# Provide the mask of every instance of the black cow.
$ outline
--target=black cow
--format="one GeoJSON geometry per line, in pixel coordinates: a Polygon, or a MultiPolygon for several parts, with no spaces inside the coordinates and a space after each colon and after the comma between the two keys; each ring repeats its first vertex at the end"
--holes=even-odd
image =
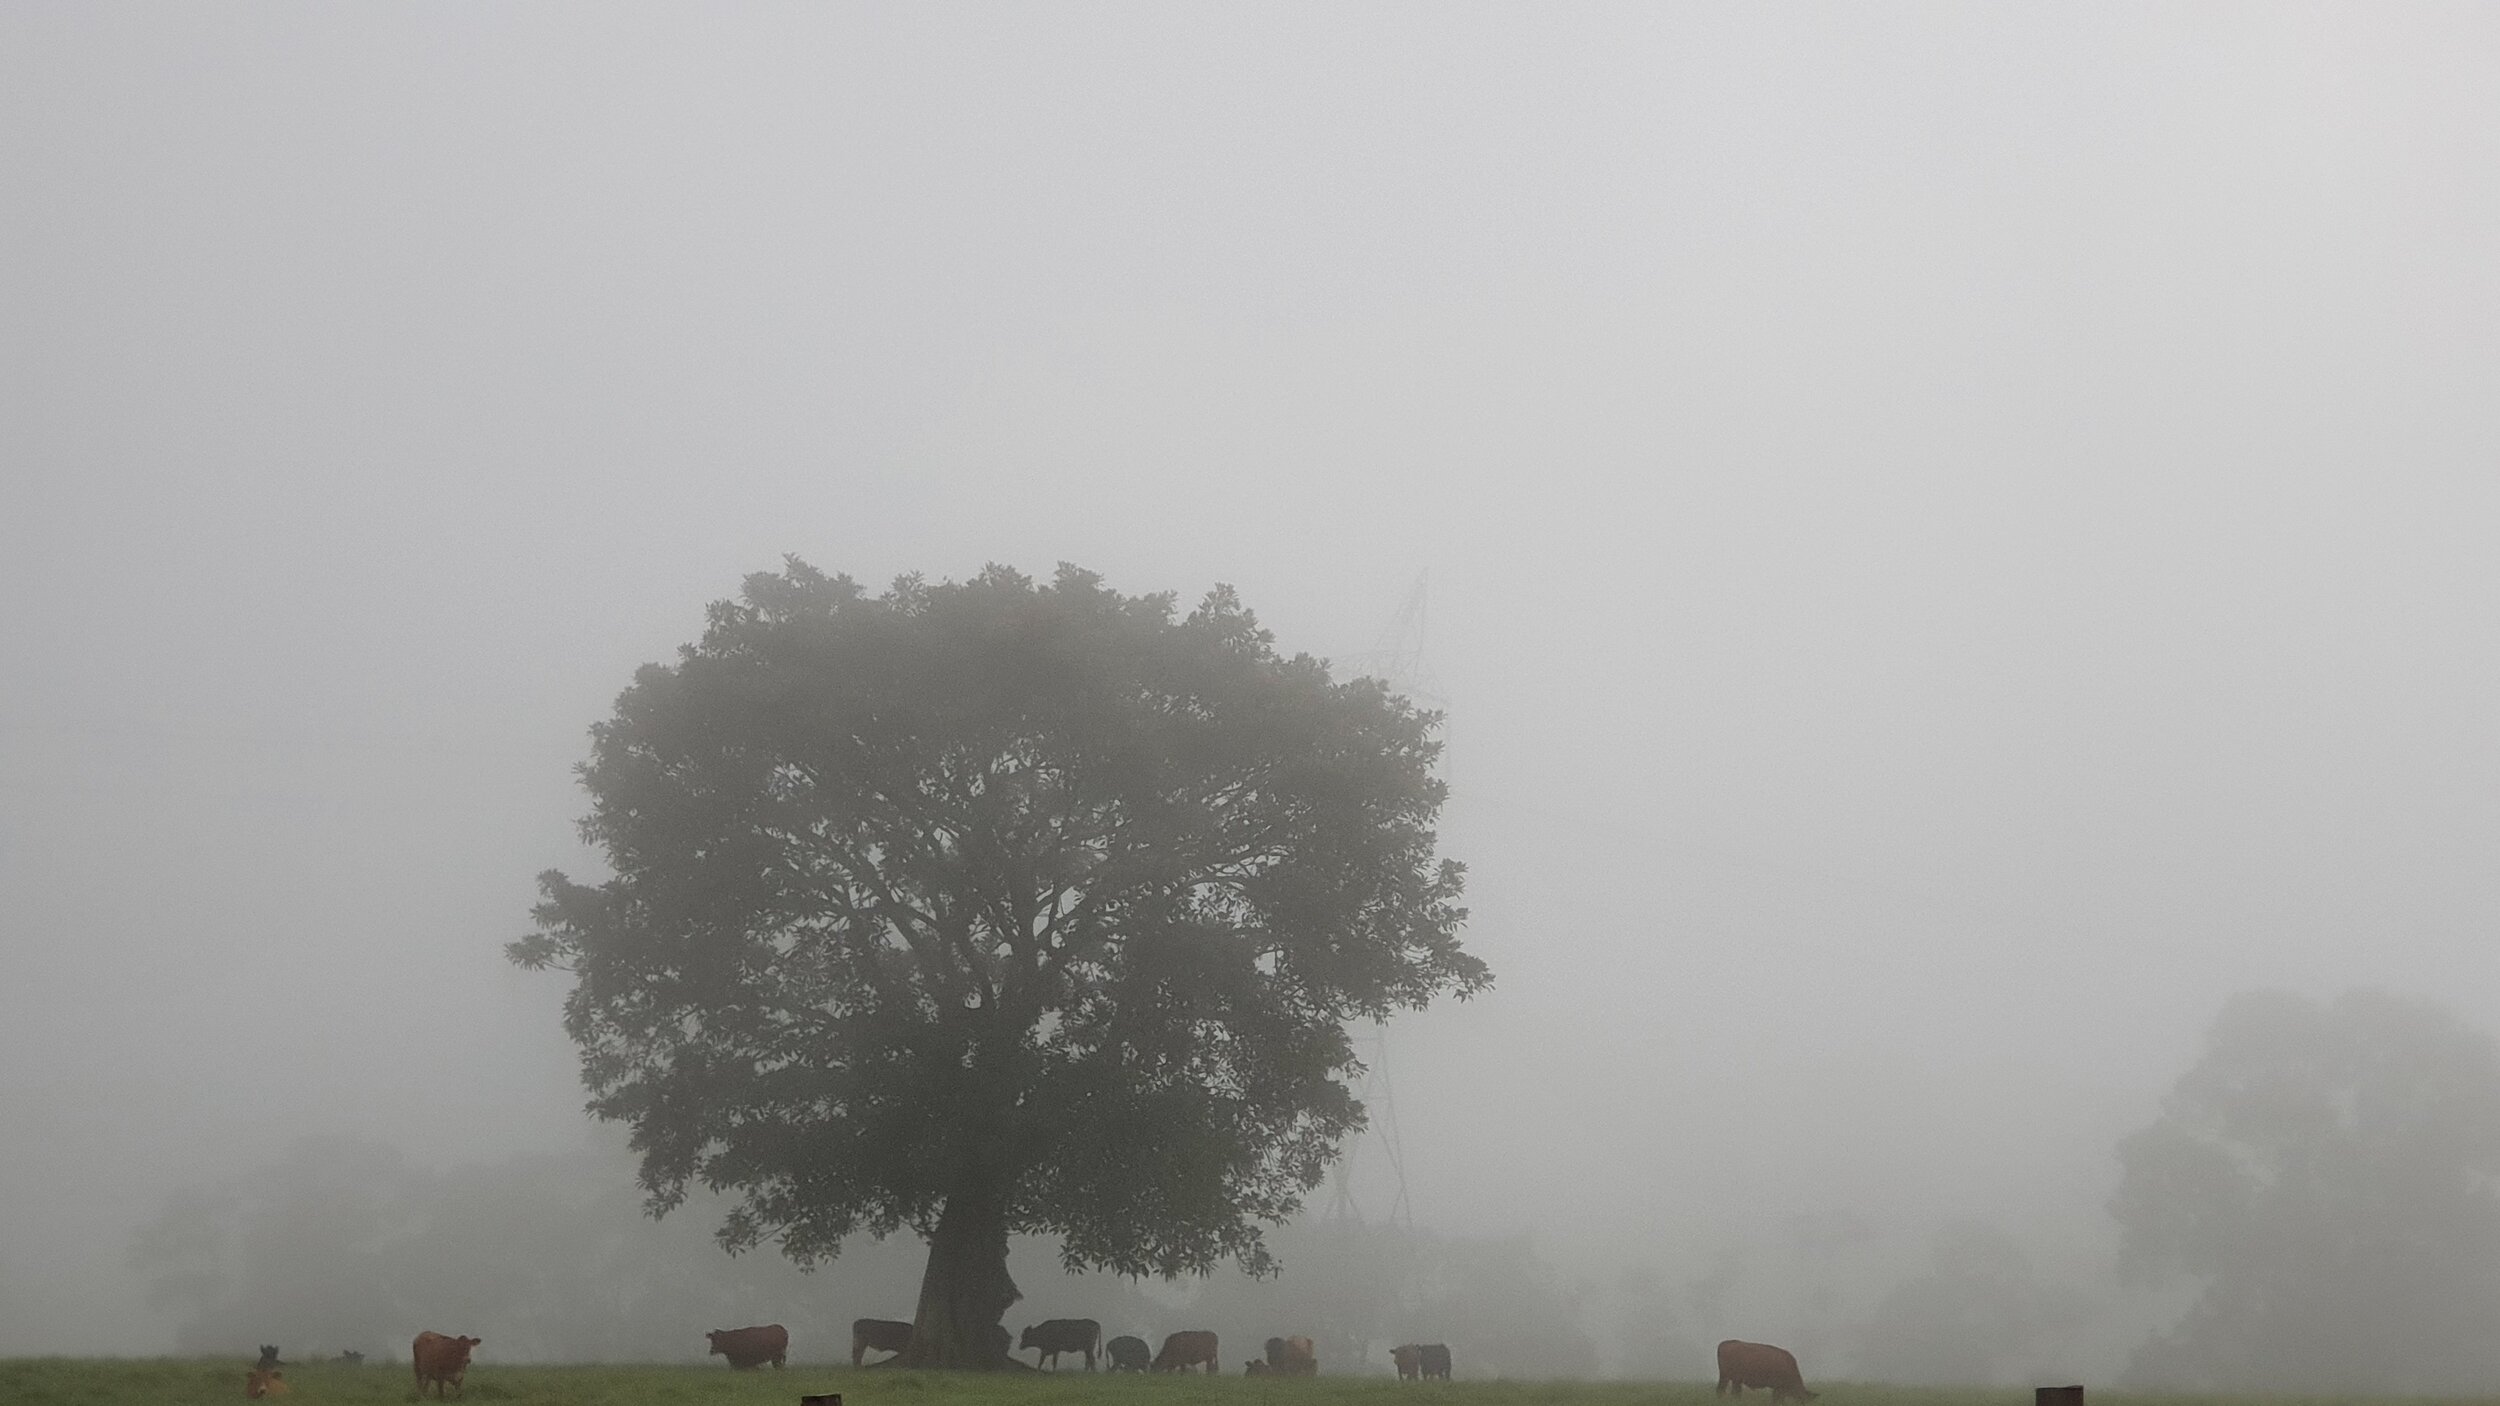
{"type": "Polygon", "coordinates": [[[1080,1352],[1084,1355],[1087,1371],[1094,1371],[1096,1354],[1101,1350],[1101,1328],[1098,1320],[1086,1319],[1053,1319],[1024,1329],[1018,1343],[1018,1351],[1037,1350],[1037,1364],[1054,1369],[1058,1355],[1064,1352],[1080,1352]]]}
{"type": "Polygon", "coordinates": [[[854,1367],[860,1367],[864,1354],[870,1350],[899,1354],[907,1350],[911,1341],[913,1325],[909,1322],[862,1318],[854,1321],[852,1361],[854,1367]]]}
{"type": "Polygon", "coordinates": [[[1106,1345],[1110,1372],[1145,1372],[1149,1370],[1151,1355],[1148,1345],[1141,1338],[1124,1335],[1110,1340],[1106,1345]]]}
{"type": "Polygon", "coordinates": [[[1449,1380],[1451,1373],[1450,1353],[1446,1344],[1404,1344],[1390,1350],[1400,1380],[1449,1380]]]}

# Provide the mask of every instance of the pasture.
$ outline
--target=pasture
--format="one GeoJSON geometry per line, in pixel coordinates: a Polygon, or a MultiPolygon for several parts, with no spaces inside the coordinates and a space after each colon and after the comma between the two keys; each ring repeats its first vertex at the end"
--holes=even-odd
{"type": "MultiPolygon", "coordinates": [[[[795,1406],[801,1392],[842,1392],[848,1406],[1315,1406],[1712,1406],[1709,1382],[1573,1382],[1477,1381],[1403,1386],[1389,1378],[1281,1379],[1113,1376],[1086,1373],[983,1375],[850,1369],[846,1366],[794,1364],[785,1371],[732,1372],[722,1365],[505,1365],[481,1359],[469,1374],[465,1399],[494,1406],[795,1406]]],[[[0,1402],[10,1406],[219,1406],[243,1400],[244,1359],[0,1359],[0,1402]]],[[[278,1406],[403,1406],[416,1400],[409,1366],[404,1362],[348,1367],[311,1363],[287,1369],[292,1391],[278,1406]]],[[[1822,1406],[2030,1406],[2028,1389],[1907,1386],[1818,1381],[1822,1406]]],[[[2087,1397],[2092,1406],[2387,1406],[2439,1398],[2337,1396],[2161,1395],[2095,1390],[2087,1397]]],[[[1748,1392],[1744,1400],[1768,1406],[1768,1393],[1748,1392]]]]}

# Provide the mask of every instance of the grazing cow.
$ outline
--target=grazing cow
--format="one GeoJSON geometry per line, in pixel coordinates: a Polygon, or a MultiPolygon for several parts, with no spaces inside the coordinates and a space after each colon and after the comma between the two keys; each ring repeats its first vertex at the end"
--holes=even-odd
{"type": "Polygon", "coordinates": [[[1150,1356],[1148,1346],[1140,1337],[1124,1335],[1110,1340],[1106,1345],[1110,1372],[1144,1372],[1150,1368],[1150,1356]]]}
{"type": "Polygon", "coordinates": [[[1317,1372],[1315,1349],[1312,1339],[1306,1336],[1270,1337],[1265,1344],[1265,1363],[1277,1375],[1300,1376],[1315,1376],[1317,1372]]]}
{"type": "Polygon", "coordinates": [[[1218,1338],[1213,1331],[1185,1330],[1169,1334],[1151,1364],[1154,1372],[1185,1371],[1202,1363],[1208,1375],[1217,1374],[1219,1361],[1218,1338]]]}
{"type": "Polygon", "coordinates": [[[273,1368],[257,1366],[247,1371],[245,1396],[249,1400],[260,1400],[266,1398],[286,1395],[290,1389],[281,1372],[273,1368]]]}
{"type": "Polygon", "coordinates": [[[1733,1393],[1740,1396],[1746,1387],[1769,1388],[1775,1401],[1791,1398],[1806,1401],[1815,1400],[1818,1394],[1804,1389],[1797,1361],[1789,1351],[1772,1345],[1726,1339],[1717,1346],[1718,1379],[1713,1394],[1733,1393]]]}
{"type": "Polygon", "coordinates": [[[852,1363],[855,1368],[859,1366],[865,1353],[871,1350],[899,1354],[907,1350],[910,1344],[913,1325],[909,1322],[864,1318],[855,1320],[852,1326],[852,1363]]]}
{"type": "Polygon", "coordinates": [[[772,1324],[708,1332],[708,1355],[723,1355],[733,1370],[748,1370],[756,1368],[769,1361],[778,1371],[785,1365],[789,1334],[783,1325],[772,1324]]]}
{"type": "Polygon", "coordinates": [[[1101,1328],[1097,1320],[1087,1319],[1055,1319],[1025,1328],[1018,1342],[1017,1351],[1038,1350],[1037,1363],[1055,1370],[1056,1359],[1062,1352],[1082,1352],[1088,1372],[1095,1370],[1096,1355],[1101,1346],[1101,1328]]]}
{"type": "Polygon", "coordinates": [[[430,1331],[418,1333],[412,1344],[412,1359],[418,1395],[421,1399],[429,1382],[434,1383],[436,1399],[443,1399],[446,1385],[465,1396],[464,1377],[474,1348],[482,1343],[482,1339],[472,1336],[448,1336],[430,1331]]]}

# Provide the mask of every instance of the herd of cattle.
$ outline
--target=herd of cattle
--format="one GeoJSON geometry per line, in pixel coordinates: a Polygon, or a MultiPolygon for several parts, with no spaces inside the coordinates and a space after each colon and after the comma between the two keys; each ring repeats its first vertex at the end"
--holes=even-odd
{"type": "MultiPolygon", "coordinates": [[[[1089,1373],[1103,1357],[1110,1372],[1183,1372],[1202,1367],[1210,1377],[1220,1370],[1219,1341],[1213,1331],[1188,1330],[1171,1333],[1150,1357],[1144,1339],[1124,1335],[1104,1341],[1100,1324],[1092,1319],[1053,1319],[1025,1328],[1015,1350],[1036,1352],[1036,1366],[1055,1371],[1061,1354],[1081,1354],[1089,1373]]],[[[1718,1393],[1741,1395],[1747,1387],[1770,1389],[1774,1400],[1814,1401],[1818,1394],[1805,1390],[1795,1356],[1776,1346],[1728,1340],[1717,1345],[1718,1393]]],[[[465,1394],[463,1378],[481,1338],[426,1332],[413,1339],[412,1354],[418,1397],[431,1385],[438,1401],[449,1391],[465,1394]]],[[[708,1332],[708,1355],[723,1356],[734,1371],[786,1366],[790,1335],[784,1325],[772,1324],[708,1332]]],[[[1246,1376],[1317,1376],[1318,1362],[1312,1338],[1305,1336],[1267,1338],[1262,1357],[1245,1362],[1246,1376]]],[[[860,1367],[869,1352],[900,1354],[910,1346],[912,1323],[863,1317],[852,1324],[852,1366],[860,1367]]],[[[1406,1344],[1391,1349],[1399,1380],[1451,1380],[1451,1355],[1447,1344],[1406,1344]]],[[[246,1399],[258,1400],[288,1394],[277,1347],[265,1344],[246,1381],[246,1399]]],[[[998,1356],[1006,1357],[1006,1329],[996,1328],[998,1356]]],[[[359,1366],[363,1355],[344,1352],[338,1361],[359,1366]]]]}
{"type": "MultiPolygon", "coordinates": [[[[1150,1355],[1145,1340],[1125,1334],[1105,1341],[1100,1323],[1092,1319],[1052,1319],[1025,1328],[1016,1344],[1016,1352],[1034,1351],[1038,1368],[1054,1371],[1062,1354],[1081,1354],[1087,1371],[1096,1371],[1099,1358],[1111,1372],[1185,1372],[1197,1368],[1212,1376],[1222,1370],[1218,1335],[1210,1330],[1182,1330],[1167,1335],[1159,1351],[1150,1355]]],[[[1313,1340],[1305,1335],[1267,1338],[1263,1356],[1244,1363],[1247,1376],[1316,1376],[1319,1368],[1313,1340]]],[[[860,1367],[869,1352],[902,1353],[909,1345],[913,1324],[898,1320],[860,1319],[853,1323],[852,1364],[860,1367]]],[[[1450,1355],[1446,1344],[1406,1344],[1391,1350],[1401,1379],[1450,1379],[1450,1355]]],[[[781,1332],[778,1325],[765,1329],[742,1329],[714,1335],[716,1354],[725,1352],[717,1342],[731,1334],[781,1332]]],[[[997,1328],[999,1356],[1006,1356],[1006,1331],[997,1328]]],[[[733,1367],[742,1365],[738,1356],[727,1353],[733,1367]]],[[[753,1358],[743,1365],[760,1365],[764,1358],[753,1358]]]]}
{"type": "MultiPolygon", "coordinates": [[[[1092,1319],[1052,1319],[1023,1329],[1015,1351],[1036,1353],[1036,1367],[1054,1371],[1062,1354],[1080,1354],[1089,1373],[1104,1359],[1110,1372],[1185,1372],[1197,1367],[1214,1376],[1220,1369],[1219,1339],[1213,1331],[1185,1330],[1169,1334],[1151,1357],[1144,1339],[1123,1335],[1104,1341],[1100,1323],[1092,1319]]],[[[1730,1339],[1718,1344],[1716,1394],[1742,1395],[1748,1387],[1771,1390],[1774,1400],[1814,1401],[1819,1394],[1806,1390],[1794,1355],[1776,1346],[1730,1339]]],[[[783,1365],[788,1345],[787,1329],[777,1324],[710,1332],[710,1354],[724,1356],[734,1370],[783,1365]]],[[[1312,1338],[1305,1336],[1267,1338],[1263,1356],[1244,1363],[1249,1376],[1317,1376],[1318,1362],[1312,1338]]],[[[907,1321],[863,1318],[853,1322],[851,1364],[859,1368],[871,1351],[898,1355],[909,1347],[913,1325],[907,1321]]],[[[1391,1359],[1401,1380],[1450,1380],[1453,1373],[1448,1345],[1408,1343],[1391,1348],[1391,1359]]],[[[999,1355],[1005,1357],[1005,1328],[997,1328],[999,1355]]]]}

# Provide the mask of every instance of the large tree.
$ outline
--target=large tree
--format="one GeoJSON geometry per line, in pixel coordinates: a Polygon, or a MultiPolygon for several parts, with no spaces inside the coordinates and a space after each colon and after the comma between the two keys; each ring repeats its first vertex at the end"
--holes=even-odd
{"type": "Polygon", "coordinates": [[[2199,1062],[2178,1081],[2159,1120],[2119,1145],[2122,1178],[2112,1209],[2123,1232],[2124,1266],[2139,1279],[2190,1275],[2202,1291],[2182,1320],[2138,1353],[2135,1375],[2165,1385],[2291,1390],[2487,1391],[2500,1384],[2500,1046],[2432,1003],[2364,991],[2322,1005],[2284,992],[2240,995],[2222,1010],[2199,1062]]]}
{"type": "Polygon", "coordinates": [[[645,666],[593,734],[584,835],[604,850],[614,877],[593,886],[545,873],[535,932],[509,948],[517,963],[574,973],[566,1014],[595,1116],[628,1123],[655,1214],[699,1184],[735,1197],[720,1236],[733,1251],[769,1241],[803,1264],[832,1257],[851,1236],[917,1233],[929,1248],[908,1362],[973,1368],[1001,1362],[1001,1315],[1020,1295],[1005,1267],[1010,1233],[1056,1236],[1065,1266],[1135,1275],[1205,1273],[1229,1257],[1256,1273],[1272,1267],[1259,1231],[1293,1212],[1365,1113],[1346,1083],[1360,1068],[1344,1024],[1484,988],[1488,971],[1458,944],[1462,869],[1435,855],[1437,720],[1371,679],[1336,680],[1310,656],[1284,657],[1228,587],[1182,618],[1168,595],[1123,596],[1067,565],[1046,586],[997,566],[962,584],[904,578],[880,596],[793,559],[710,609],[707,631],[672,664],[645,666]]]}

